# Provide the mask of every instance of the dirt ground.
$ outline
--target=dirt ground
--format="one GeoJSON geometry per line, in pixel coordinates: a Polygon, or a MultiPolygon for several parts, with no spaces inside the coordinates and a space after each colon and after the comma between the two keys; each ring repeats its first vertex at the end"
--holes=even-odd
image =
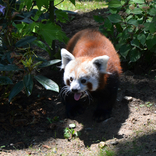
{"type": "MultiPolygon", "coordinates": [[[[95,156],[104,156],[102,155],[111,156],[115,155],[118,156],[156,156],[156,64],[153,63],[152,70],[146,71],[142,70],[138,66],[133,70],[124,69],[121,78],[120,87],[118,93],[117,102],[113,110],[112,117],[109,119],[100,123],[95,122],[92,118],[92,114],[95,107],[94,105],[88,105],[85,113],[77,116],[73,119],[67,119],[65,115],[65,108],[58,97],[58,94],[51,91],[46,90],[36,82],[33,93],[29,98],[22,94],[18,95],[11,104],[0,105],[0,155],[17,156],[26,156],[30,155],[35,156],[81,156],[79,155],[88,156],[88,155],[95,156]],[[74,129],[79,134],[78,138],[73,136],[68,139],[64,139],[64,129],[73,123],[76,125],[74,129]]],[[[98,24],[93,19],[93,15],[104,15],[106,10],[97,10],[92,12],[83,14],[83,13],[78,14],[75,16],[72,15],[73,20],[66,24],[62,25],[63,29],[67,34],[69,38],[78,31],[87,28],[98,28],[98,24]]],[[[62,86],[62,74],[59,70],[55,70],[50,67],[41,71],[42,75],[50,78],[62,86]]]]}

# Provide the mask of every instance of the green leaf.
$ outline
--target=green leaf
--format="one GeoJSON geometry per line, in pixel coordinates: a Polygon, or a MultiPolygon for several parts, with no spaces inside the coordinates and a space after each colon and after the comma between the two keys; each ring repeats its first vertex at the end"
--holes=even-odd
{"type": "Polygon", "coordinates": [[[36,21],[32,23],[34,23],[37,22],[42,15],[44,13],[40,10],[38,10],[35,14],[35,16],[31,16],[31,18],[34,20],[32,21],[36,21]]]}
{"type": "Polygon", "coordinates": [[[129,20],[134,18],[133,15],[129,15],[126,17],[126,21],[130,21],[129,20]]]}
{"type": "Polygon", "coordinates": [[[70,0],[70,1],[74,6],[75,4],[75,0],[70,0]]]}
{"type": "Polygon", "coordinates": [[[119,50],[120,54],[125,58],[126,58],[128,54],[131,49],[131,46],[127,44],[123,45],[122,45],[119,50]]]}
{"type": "Polygon", "coordinates": [[[75,130],[73,129],[71,129],[70,132],[72,135],[73,137],[75,133],[75,130]]]}
{"type": "Polygon", "coordinates": [[[42,36],[44,40],[48,43],[49,47],[50,45],[51,47],[52,41],[57,39],[57,33],[60,33],[57,31],[59,31],[58,27],[52,23],[47,23],[46,25],[42,23],[40,23],[39,26],[39,30],[38,34],[42,36]]]}
{"type": "Polygon", "coordinates": [[[105,21],[103,17],[104,16],[98,16],[94,15],[93,17],[95,21],[99,23],[103,23],[105,21]]]}
{"type": "Polygon", "coordinates": [[[31,68],[29,67],[31,67],[33,62],[31,56],[30,58],[25,60],[26,61],[23,60],[21,61],[25,67],[31,68]]]}
{"type": "Polygon", "coordinates": [[[133,25],[137,27],[139,24],[138,20],[134,19],[130,19],[127,23],[133,25]]]}
{"type": "Polygon", "coordinates": [[[71,135],[69,132],[68,133],[64,133],[64,137],[65,139],[69,139],[71,135]]]}
{"type": "Polygon", "coordinates": [[[6,65],[0,64],[0,71],[13,71],[20,70],[17,66],[12,64],[6,65]]]}
{"type": "Polygon", "coordinates": [[[99,27],[99,31],[104,35],[107,36],[108,35],[108,31],[106,31],[104,25],[100,25],[99,27]]]}
{"type": "Polygon", "coordinates": [[[8,77],[6,76],[0,76],[0,85],[6,85],[13,84],[12,80],[8,77]]]}
{"type": "Polygon", "coordinates": [[[33,41],[37,39],[36,37],[32,36],[28,36],[18,41],[15,45],[16,47],[20,47],[29,46],[29,44],[33,42],[33,41]]]}
{"type": "Polygon", "coordinates": [[[150,31],[151,35],[152,34],[156,32],[156,26],[155,22],[148,22],[144,24],[144,30],[149,31],[150,31]]]}
{"type": "Polygon", "coordinates": [[[135,3],[141,3],[139,4],[145,3],[145,0],[131,0],[135,3]]]}
{"type": "Polygon", "coordinates": [[[42,0],[36,0],[36,3],[39,10],[41,10],[42,5],[43,7],[43,2],[45,1],[42,0]]]}
{"type": "Polygon", "coordinates": [[[120,23],[116,23],[115,25],[117,32],[123,32],[123,28],[121,24],[120,23]]]}
{"type": "Polygon", "coordinates": [[[150,14],[148,15],[155,16],[156,16],[156,8],[151,8],[148,13],[150,14]]]}
{"type": "Polygon", "coordinates": [[[30,96],[32,92],[33,86],[33,76],[30,74],[28,74],[24,76],[23,81],[25,89],[27,96],[30,96]]]}
{"type": "Polygon", "coordinates": [[[130,62],[136,62],[139,58],[140,60],[141,54],[141,53],[135,48],[131,50],[130,55],[130,62]]]}
{"type": "Polygon", "coordinates": [[[19,6],[20,4],[18,11],[20,11],[25,5],[25,4],[24,0],[20,0],[19,6]]]}
{"type": "Polygon", "coordinates": [[[145,3],[145,0],[133,0],[134,3],[141,3],[139,4],[145,3]]]}
{"type": "Polygon", "coordinates": [[[32,42],[34,43],[31,44],[33,44],[44,50],[48,52],[49,56],[51,55],[51,51],[49,47],[48,49],[48,46],[44,43],[41,41],[36,40],[32,42]]]}
{"type": "Polygon", "coordinates": [[[107,17],[104,21],[104,27],[108,30],[110,30],[112,28],[112,24],[108,18],[107,17]]]}
{"type": "Polygon", "coordinates": [[[40,11],[43,5],[44,6],[45,6],[47,9],[50,1],[51,0],[36,0],[36,3],[40,11]]]}
{"type": "Polygon", "coordinates": [[[65,139],[69,139],[71,137],[70,130],[68,127],[64,129],[64,137],[65,139]]]}
{"type": "Polygon", "coordinates": [[[23,22],[18,24],[15,24],[13,21],[13,26],[18,29],[18,32],[21,33],[22,33],[23,29],[27,24],[23,22]]]}
{"type": "Polygon", "coordinates": [[[27,7],[27,11],[28,10],[31,8],[33,0],[26,0],[25,2],[27,7]]]}
{"type": "Polygon", "coordinates": [[[148,31],[150,26],[150,23],[152,22],[147,22],[145,23],[144,24],[144,30],[148,31]]]}
{"type": "Polygon", "coordinates": [[[150,38],[146,40],[146,43],[148,50],[152,49],[154,45],[155,47],[156,43],[156,37],[152,37],[154,38],[150,38]]]}
{"type": "Polygon", "coordinates": [[[40,61],[32,65],[33,70],[34,69],[40,67],[38,66],[42,64],[42,61],[40,61]]]}
{"type": "Polygon", "coordinates": [[[109,10],[111,14],[117,14],[118,12],[119,11],[115,8],[110,8],[109,10]]]}
{"type": "Polygon", "coordinates": [[[121,39],[125,41],[124,42],[128,39],[129,39],[130,36],[129,33],[128,29],[124,29],[121,34],[121,39]]]}
{"type": "Polygon", "coordinates": [[[142,10],[139,8],[135,8],[129,12],[133,13],[131,14],[137,14],[135,15],[141,14],[142,16],[142,10]]]}
{"type": "Polygon", "coordinates": [[[52,80],[45,77],[41,75],[37,75],[39,76],[35,76],[35,79],[41,84],[48,90],[53,90],[51,91],[59,92],[59,88],[57,84],[53,81],[52,80]]]}
{"type": "Polygon", "coordinates": [[[67,13],[61,10],[57,10],[59,9],[55,10],[55,12],[57,19],[58,20],[63,23],[67,22],[69,20],[68,15],[67,13]]]}
{"type": "Polygon", "coordinates": [[[111,2],[110,0],[108,4],[109,8],[117,8],[122,7],[122,5],[120,1],[118,0],[111,0],[111,2]]]}
{"type": "Polygon", "coordinates": [[[144,45],[146,41],[146,36],[143,34],[138,34],[137,38],[143,46],[144,46],[144,45]]]}
{"type": "Polygon", "coordinates": [[[58,40],[62,42],[67,43],[67,41],[70,39],[66,36],[65,31],[64,33],[60,27],[58,27],[57,37],[57,41],[58,40]]]}
{"type": "Polygon", "coordinates": [[[44,62],[38,67],[41,68],[45,67],[50,66],[59,62],[61,62],[61,60],[57,59],[53,60],[52,60],[45,62],[44,62]]]}
{"type": "Polygon", "coordinates": [[[122,21],[121,16],[117,14],[112,14],[108,16],[108,19],[113,23],[118,23],[122,21]]]}
{"type": "Polygon", "coordinates": [[[142,104],[138,106],[143,107],[146,105],[142,104]]]}
{"type": "Polygon", "coordinates": [[[156,23],[155,22],[151,22],[149,26],[149,30],[151,34],[155,33],[156,31],[156,23]]]}
{"type": "Polygon", "coordinates": [[[131,45],[135,47],[138,47],[140,50],[140,44],[138,40],[137,39],[133,39],[131,42],[131,45]]]}
{"type": "Polygon", "coordinates": [[[24,86],[23,81],[19,81],[21,82],[16,83],[11,91],[9,95],[9,103],[11,101],[13,97],[14,97],[22,90],[24,86]]]}

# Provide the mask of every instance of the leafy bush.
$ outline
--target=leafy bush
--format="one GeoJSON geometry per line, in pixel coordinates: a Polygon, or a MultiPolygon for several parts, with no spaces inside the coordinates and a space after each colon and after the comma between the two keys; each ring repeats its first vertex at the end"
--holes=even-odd
{"type": "MultiPolygon", "coordinates": [[[[58,40],[62,42],[66,42],[67,38],[61,27],[56,24],[57,21],[64,22],[68,21],[68,15],[61,10],[55,9],[53,1],[47,0],[46,1],[20,0],[16,2],[16,0],[0,0],[0,73],[1,71],[0,80],[0,85],[5,85],[7,89],[9,89],[9,86],[14,84],[13,77],[16,72],[20,72],[23,76],[18,78],[9,95],[9,101],[24,89],[27,96],[31,95],[33,87],[33,80],[34,78],[47,89],[52,90],[58,92],[59,88],[57,84],[51,80],[41,75],[36,75],[34,71],[37,71],[44,67],[46,67],[55,64],[61,61],[57,59],[48,61],[36,55],[31,47],[35,45],[48,52],[51,59],[55,53],[53,53],[55,47],[52,44],[54,40],[58,40]],[[56,16],[54,18],[54,10],[56,16]]],[[[75,2],[75,0],[70,0],[75,2]]],[[[10,90],[5,90],[7,92],[10,90]]]]}
{"type": "Polygon", "coordinates": [[[108,9],[109,7],[108,15],[105,19],[101,16],[94,16],[95,21],[101,24],[99,28],[100,31],[108,37],[109,37],[112,42],[114,43],[115,47],[119,52],[121,56],[122,59],[129,62],[137,62],[138,60],[146,58],[146,59],[150,59],[156,52],[156,1],[154,0],[110,0],[108,3],[108,9]]]}

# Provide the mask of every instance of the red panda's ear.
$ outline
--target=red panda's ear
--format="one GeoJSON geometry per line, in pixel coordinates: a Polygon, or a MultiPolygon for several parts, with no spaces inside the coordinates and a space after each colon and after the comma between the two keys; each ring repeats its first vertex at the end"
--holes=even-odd
{"type": "Polygon", "coordinates": [[[61,58],[62,62],[61,69],[64,69],[67,64],[72,60],[76,58],[70,53],[70,52],[63,48],[61,50],[61,58]]]}
{"type": "Polygon", "coordinates": [[[100,73],[104,73],[108,74],[107,70],[106,72],[107,67],[107,63],[109,59],[109,56],[105,55],[97,57],[92,60],[93,65],[95,65],[97,69],[98,69],[100,73]]]}

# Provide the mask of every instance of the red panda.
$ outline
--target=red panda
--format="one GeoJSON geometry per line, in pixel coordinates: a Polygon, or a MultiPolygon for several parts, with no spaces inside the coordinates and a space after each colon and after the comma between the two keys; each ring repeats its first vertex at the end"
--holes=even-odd
{"type": "Polygon", "coordinates": [[[65,49],[61,49],[61,55],[62,63],[61,68],[64,69],[64,76],[63,78],[65,86],[62,89],[63,102],[66,106],[67,116],[70,117],[74,116],[77,112],[81,112],[81,106],[83,105],[83,101],[81,99],[86,95],[88,99],[93,98],[97,99],[97,107],[94,113],[94,118],[98,121],[102,121],[110,117],[111,111],[116,100],[119,81],[119,77],[122,71],[119,57],[113,45],[110,40],[103,35],[98,31],[90,29],[86,29],[81,31],[80,31],[73,36],[69,41],[65,49]]]}

